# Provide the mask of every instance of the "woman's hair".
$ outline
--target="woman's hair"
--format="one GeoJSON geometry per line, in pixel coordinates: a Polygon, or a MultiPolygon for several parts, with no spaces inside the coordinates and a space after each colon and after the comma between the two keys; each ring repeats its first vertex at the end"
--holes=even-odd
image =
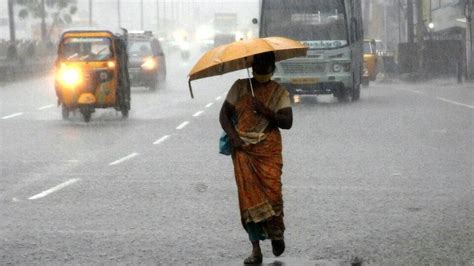
{"type": "Polygon", "coordinates": [[[276,68],[275,63],[275,56],[274,52],[270,52],[272,51],[268,52],[257,54],[253,56],[253,61],[252,65],[267,65],[272,67],[272,71],[270,72],[274,72],[275,68],[276,68]]]}

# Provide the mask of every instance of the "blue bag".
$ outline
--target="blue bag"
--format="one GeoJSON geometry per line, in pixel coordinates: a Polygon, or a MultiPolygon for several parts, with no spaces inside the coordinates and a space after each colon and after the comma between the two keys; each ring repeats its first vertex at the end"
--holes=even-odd
{"type": "Polygon", "coordinates": [[[230,155],[232,151],[232,146],[230,142],[230,139],[226,132],[223,132],[219,140],[219,153],[225,155],[230,155]]]}

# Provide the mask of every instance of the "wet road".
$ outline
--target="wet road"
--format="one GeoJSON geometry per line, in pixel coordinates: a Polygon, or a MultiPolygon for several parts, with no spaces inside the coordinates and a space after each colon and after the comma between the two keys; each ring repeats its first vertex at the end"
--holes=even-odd
{"type": "MultiPolygon", "coordinates": [[[[246,77],[244,72],[194,82],[195,100],[190,99],[185,77],[194,60],[182,62],[172,53],[168,58],[168,77],[165,86],[154,93],[142,88],[133,88],[131,116],[125,121],[113,110],[98,110],[87,125],[79,115],[63,122],[55,97],[51,76],[0,85],[0,171],[0,264],[114,264],[118,263],[145,264],[225,264],[238,265],[251,249],[239,220],[237,197],[230,158],[217,153],[217,141],[222,131],[218,122],[218,112],[228,89],[235,78],[246,77]]],[[[360,102],[339,103],[329,96],[303,97],[294,107],[294,127],[284,133],[284,172],[283,179],[287,233],[287,251],[282,259],[274,259],[267,241],[262,245],[266,264],[304,265],[347,263],[357,256],[367,262],[397,264],[433,262],[472,263],[474,259],[473,193],[473,127],[474,99],[472,84],[457,85],[454,81],[440,81],[421,84],[376,82],[362,89],[360,102]]]]}

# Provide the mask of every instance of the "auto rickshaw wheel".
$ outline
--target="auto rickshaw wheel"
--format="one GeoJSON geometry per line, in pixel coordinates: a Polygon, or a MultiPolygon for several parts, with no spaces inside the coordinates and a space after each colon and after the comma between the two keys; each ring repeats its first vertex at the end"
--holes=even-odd
{"type": "Polygon", "coordinates": [[[128,110],[127,106],[121,106],[120,111],[121,109],[122,117],[123,118],[125,119],[128,118],[129,112],[129,108],[128,110]]]}
{"type": "Polygon", "coordinates": [[[65,120],[69,118],[70,110],[70,109],[63,104],[62,107],[62,118],[65,120]]]}
{"type": "Polygon", "coordinates": [[[80,112],[82,113],[84,121],[87,122],[89,122],[91,119],[91,114],[92,112],[91,107],[90,107],[86,105],[85,106],[81,106],[80,108],[80,112]]]}

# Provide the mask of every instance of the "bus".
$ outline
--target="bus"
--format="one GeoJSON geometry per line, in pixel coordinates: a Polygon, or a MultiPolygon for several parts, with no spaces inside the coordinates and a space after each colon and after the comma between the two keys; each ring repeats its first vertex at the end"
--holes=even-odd
{"type": "Polygon", "coordinates": [[[214,13],[214,19],[213,24],[215,33],[214,40],[214,47],[221,45],[230,43],[235,41],[236,37],[235,33],[237,26],[237,13],[214,13]]]}
{"type": "Polygon", "coordinates": [[[260,0],[260,18],[259,33],[260,37],[279,36],[295,39],[300,41],[309,47],[308,51],[306,56],[278,62],[273,78],[276,81],[287,87],[293,100],[293,95],[308,95],[331,94],[340,101],[358,100],[360,96],[360,88],[363,70],[363,32],[361,0],[260,0]]]}

